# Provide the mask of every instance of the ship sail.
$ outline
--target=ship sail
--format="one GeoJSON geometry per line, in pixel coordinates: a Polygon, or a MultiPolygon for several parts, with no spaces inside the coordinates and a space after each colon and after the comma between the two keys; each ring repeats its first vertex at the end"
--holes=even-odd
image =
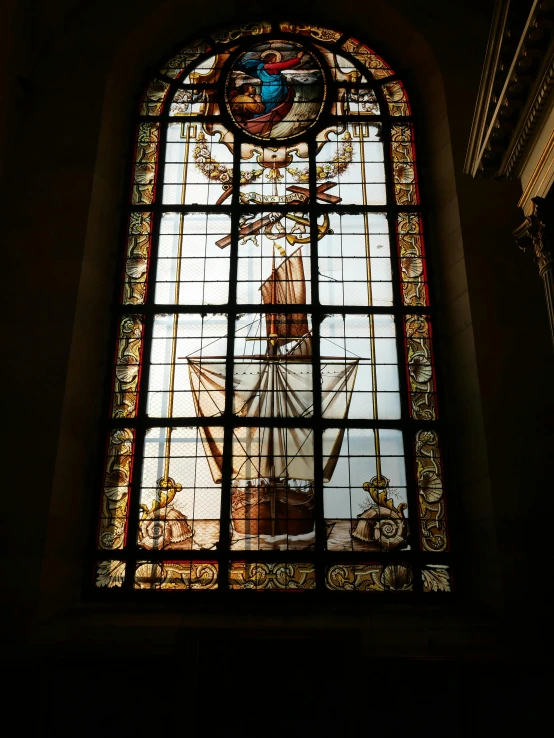
{"type": "MultiPolygon", "coordinates": [[[[234,357],[233,392],[234,413],[241,418],[307,418],[313,415],[313,374],[311,336],[306,313],[266,313],[268,352],[263,355],[234,357]]],[[[293,479],[314,482],[314,455],[313,430],[309,428],[269,428],[248,426],[235,428],[233,432],[233,480],[293,479]]],[[[198,417],[211,417],[223,414],[225,406],[226,362],[220,358],[190,356],[188,360],[190,382],[198,417]]],[[[322,404],[322,415],[327,419],[342,419],[347,416],[357,374],[358,360],[323,357],[320,364],[322,404]]],[[[271,275],[261,286],[262,298],[266,305],[301,305],[306,303],[306,287],[300,247],[271,271],[271,275]]],[[[212,436],[210,427],[200,429],[206,455],[214,482],[218,483],[222,480],[223,451],[221,443],[212,436]]],[[[336,429],[334,436],[326,441],[325,456],[328,460],[323,471],[324,481],[330,481],[337,463],[344,433],[344,429],[336,429]]]]}
{"type": "MultiPolygon", "coordinates": [[[[301,304],[306,304],[306,284],[300,246],[276,267],[273,268],[270,276],[260,287],[264,304],[268,305],[301,304]]],[[[309,333],[306,313],[267,313],[266,318],[267,335],[271,338],[278,338],[280,347],[309,333]]]]}
{"type": "MultiPolygon", "coordinates": [[[[264,362],[247,361],[237,357],[233,376],[235,412],[242,417],[279,417],[286,418],[312,416],[312,363],[285,362],[286,355],[264,362]],[[272,401],[273,394],[273,414],[269,413],[272,401]],[[275,361],[274,372],[270,364],[275,361]]],[[[270,449],[275,460],[275,476],[314,480],[312,430],[305,428],[239,428],[234,430],[234,459],[233,478],[243,480],[270,476],[270,449]],[[240,462],[241,450],[248,448],[251,459],[250,469],[240,462]]],[[[222,414],[225,406],[225,361],[189,358],[189,373],[198,417],[207,417],[222,414]]],[[[325,419],[341,419],[346,417],[354,387],[358,364],[356,359],[339,362],[327,360],[321,363],[322,385],[322,412],[325,419]]],[[[209,428],[200,428],[213,479],[216,483],[220,483],[223,458],[221,445],[212,438],[209,428]]],[[[336,465],[344,431],[336,428],[336,437],[331,444],[328,461],[324,470],[324,481],[329,481],[336,465]]]]}

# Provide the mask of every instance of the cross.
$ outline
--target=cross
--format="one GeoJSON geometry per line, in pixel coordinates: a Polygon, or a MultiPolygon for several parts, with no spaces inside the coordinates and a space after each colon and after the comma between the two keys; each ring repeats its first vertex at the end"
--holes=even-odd
{"type": "MultiPolygon", "coordinates": [[[[270,214],[242,227],[239,231],[239,236],[243,238],[257,233],[265,226],[278,221],[289,214],[283,213],[276,219],[274,214],[270,214]]],[[[337,182],[327,182],[319,185],[316,189],[316,199],[328,203],[334,204],[341,201],[340,197],[327,194],[327,190],[336,186],[337,182]]],[[[287,190],[296,194],[302,194],[306,196],[306,204],[309,199],[309,189],[305,187],[295,185],[287,187],[287,190]]],[[[230,234],[215,242],[219,248],[225,248],[231,244],[231,236],[230,234]]]]}
{"type": "MultiPolygon", "coordinates": [[[[316,200],[333,204],[340,202],[342,198],[327,194],[326,191],[336,186],[337,182],[326,182],[317,186],[316,191],[316,200]]],[[[286,189],[297,194],[305,194],[309,199],[309,192],[308,188],[297,186],[291,186],[286,189]]]]}

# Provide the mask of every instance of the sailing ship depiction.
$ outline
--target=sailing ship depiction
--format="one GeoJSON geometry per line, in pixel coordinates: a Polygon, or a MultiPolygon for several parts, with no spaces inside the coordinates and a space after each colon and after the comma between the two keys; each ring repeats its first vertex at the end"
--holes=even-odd
{"type": "MultiPolygon", "coordinates": [[[[231,509],[234,543],[252,536],[265,537],[267,548],[292,545],[289,539],[297,537],[297,547],[309,546],[314,536],[314,460],[313,429],[304,427],[278,427],[279,418],[309,418],[313,410],[312,336],[306,312],[293,312],[295,306],[306,304],[306,285],[301,246],[277,263],[274,252],[271,273],[260,288],[264,305],[287,307],[288,312],[269,312],[254,322],[261,326],[265,323],[265,336],[247,337],[254,347],[252,355],[234,356],[233,385],[234,414],[239,417],[257,419],[267,418],[272,426],[235,428],[233,440],[232,487],[231,509]],[[260,342],[266,353],[253,353],[260,342]]],[[[206,418],[224,411],[226,363],[225,357],[188,356],[187,360],[197,416],[206,418]]],[[[342,419],[347,416],[358,367],[358,358],[321,357],[322,414],[327,419],[342,419]]],[[[212,436],[208,426],[200,429],[206,455],[214,482],[221,483],[223,459],[222,449],[212,436]]],[[[337,462],[344,433],[344,429],[337,429],[326,455],[328,459],[323,472],[324,481],[330,480],[337,462]]]]}

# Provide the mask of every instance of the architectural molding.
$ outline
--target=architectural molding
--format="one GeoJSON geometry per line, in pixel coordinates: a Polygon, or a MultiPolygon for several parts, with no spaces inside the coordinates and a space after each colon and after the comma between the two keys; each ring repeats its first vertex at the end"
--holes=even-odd
{"type": "Polygon", "coordinates": [[[513,138],[513,142],[504,158],[505,163],[501,164],[498,174],[509,178],[513,175],[518,177],[524,164],[522,161],[524,150],[534,143],[542,114],[546,107],[550,94],[554,88],[554,43],[552,43],[550,53],[546,60],[546,68],[526,113],[522,118],[518,129],[513,138]]]}
{"type": "Polygon", "coordinates": [[[473,176],[479,175],[507,178],[519,176],[526,154],[535,139],[551,91],[554,87],[554,0],[534,0],[529,11],[529,3],[512,1],[497,0],[476,107],[464,171],[473,176]]]}
{"type": "Polygon", "coordinates": [[[472,126],[466,159],[464,167],[465,171],[475,176],[478,166],[479,154],[486,127],[488,109],[495,80],[510,2],[510,0],[498,0],[495,6],[487,47],[485,59],[472,126]]]}
{"type": "Polygon", "coordinates": [[[521,198],[518,203],[518,207],[523,208],[525,215],[530,215],[529,209],[533,209],[533,198],[542,197],[547,193],[554,180],[554,130],[553,130],[543,151],[533,171],[521,198]]]}

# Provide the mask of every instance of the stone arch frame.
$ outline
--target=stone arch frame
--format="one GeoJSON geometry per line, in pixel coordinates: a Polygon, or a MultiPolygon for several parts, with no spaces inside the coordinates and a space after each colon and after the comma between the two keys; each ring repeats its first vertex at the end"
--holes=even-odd
{"type": "MultiPolygon", "coordinates": [[[[52,501],[48,541],[43,583],[46,603],[51,592],[54,604],[71,599],[80,588],[80,567],[72,567],[62,554],[57,542],[61,533],[60,522],[69,519],[80,521],[85,517],[87,495],[73,497],[74,508],[68,507],[67,486],[88,467],[91,446],[90,441],[94,435],[99,411],[97,403],[86,403],[79,396],[79,387],[83,379],[83,356],[91,360],[85,373],[96,399],[101,395],[100,387],[103,368],[99,363],[97,350],[103,343],[104,329],[109,321],[105,308],[110,301],[113,254],[109,254],[111,238],[117,231],[117,214],[115,206],[121,191],[120,153],[115,145],[117,131],[125,128],[130,104],[120,97],[121,81],[133,77],[129,71],[130,60],[137,52],[137,39],[149,39],[147,26],[143,25],[141,29],[135,28],[117,62],[111,68],[112,84],[107,85],[104,100],[104,112],[97,156],[88,146],[87,160],[96,159],[94,186],[83,180],[83,190],[92,193],[85,244],[85,257],[74,261],[80,273],[81,288],[72,342],[66,331],[63,337],[68,352],[72,343],[65,402],[52,501]],[[54,575],[51,567],[54,562],[66,572],[65,582],[74,582],[68,586],[59,587],[59,575],[54,575]],[[95,307],[96,329],[84,336],[81,327],[89,318],[95,307]],[[79,428],[82,441],[76,442],[71,436],[70,428],[79,428]]],[[[430,158],[431,182],[438,183],[443,175],[451,185],[432,194],[433,202],[440,204],[435,231],[457,239],[458,249],[462,249],[459,230],[446,107],[438,70],[427,45],[399,15],[384,6],[372,33],[365,33],[366,38],[386,36],[386,25],[396,24],[398,49],[396,55],[389,51],[389,57],[403,59],[407,48],[417,48],[421,90],[424,78],[434,92],[428,96],[426,106],[435,110],[428,117],[436,123],[435,129],[431,128],[427,145],[437,154],[430,158]],[[436,85],[430,85],[429,80],[435,78],[436,85]],[[444,156],[440,144],[444,140],[444,156]]],[[[486,506],[486,458],[480,458],[478,469],[486,506]]],[[[470,323],[471,319],[463,316],[469,307],[451,310],[452,320],[470,323]]],[[[171,38],[172,21],[167,18],[160,22],[171,38]]],[[[77,231],[82,233],[86,216],[79,214],[80,220],[77,231]]],[[[469,372],[476,382],[475,368],[469,360],[469,372]]],[[[457,279],[463,293],[464,272],[457,279]]],[[[186,19],[190,28],[195,22],[189,15],[186,19]]],[[[455,379],[463,389],[465,379],[455,379]]],[[[71,536],[78,538],[73,523],[71,536]]],[[[455,356],[457,339],[452,340],[455,356]]],[[[485,509],[478,515],[488,517],[485,509]]],[[[446,261],[455,259],[451,252],[446,261]]],[[[58,445],[57,431],[53,437],[58,445]]],[[[477,433],[482,421],[478,419],[477,433]]],[[[461,395],[455,388],[453,395],[461,395]]],[[[58,397],[61,387],[57,384],[58,397]]]]}

